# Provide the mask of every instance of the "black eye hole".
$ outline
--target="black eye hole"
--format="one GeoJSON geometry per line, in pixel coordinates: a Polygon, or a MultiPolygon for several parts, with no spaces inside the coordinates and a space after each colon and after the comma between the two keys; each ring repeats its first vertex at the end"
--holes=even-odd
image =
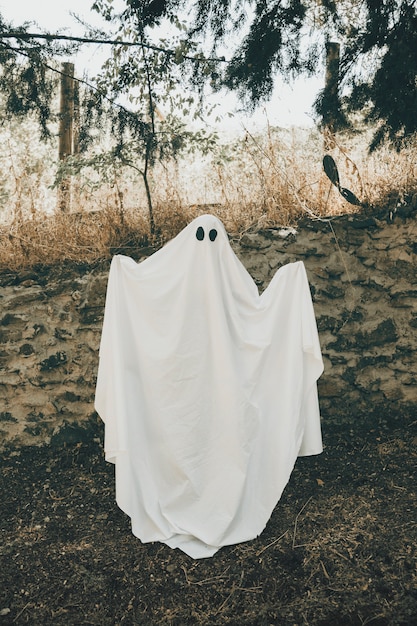
{"type": "Polygon", "coordinates": [[[205,235],[204,230],[201,226],[199,226],[196,232],[196,236],[197,240],[201,241],[203,240],[205,235]]]}
{"type": "Polygon", "coordinates": [[[211,229],[209,233],[209,237],[212,242],[214,242],[218,234],[216,229],[211,229]]]}

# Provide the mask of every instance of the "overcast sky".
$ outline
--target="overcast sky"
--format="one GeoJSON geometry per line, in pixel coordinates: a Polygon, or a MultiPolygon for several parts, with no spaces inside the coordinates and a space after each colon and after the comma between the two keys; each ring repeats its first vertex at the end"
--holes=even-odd
{"type": "MultiPolygon", "coordinates": [[[[71,13],[78,14],[89,21],[98,25],[103,23],[97,13],[90,11],[90,7],[93,3],[93,0],[47,0],[35,2],[34,0],[0,0],[0,9],[3,16],[7,20],[13,21],[16,25],[28,21],[35,21],[41,26],[46,29],[61,29],[66,27],[75,28],[76,23],[71,13]]],[[[78,34],[82,33],[82,29],[78,28],[78,34]]]]}
{"type": "MultiPolygon", "coordinates": [[[[264,106],[250,119],[235,113],[236,102],[233,96],[222,97],[220,111],[225,117],[222,126],[239,129],[244,125],[252,130],[256,127],[264,125],[267,119],[271,125],[288,126],[312,126],[311,108],[314,98],[323,85],[324,76],[320,76],[313,79],[307,79],[298,80],[291,88],[278,80],[272,101],[264,106]],[[230,120],[226,115],[229,112],[235,112],[234,120],[230,120]]],[[[74,14],[93,26],[106,28],[106,24],[97,13],[89,10],[94,0],[0,0],[0,12],[5,20],[12,22],[17,26],[26,21],[35,21],[41,29],[52,31],[64,31],[73,35],[83,35],[83,26],[77,22],[74,14]]],[[[99,68],[104,54],[102,47],[92,46],[86,46],[79,58],[67,60],[74,61],[80,74],[85,67],[92,76],[99,68]]],[[[113,4],[123,6],[122,0],[114,0],[113,4]]]]}

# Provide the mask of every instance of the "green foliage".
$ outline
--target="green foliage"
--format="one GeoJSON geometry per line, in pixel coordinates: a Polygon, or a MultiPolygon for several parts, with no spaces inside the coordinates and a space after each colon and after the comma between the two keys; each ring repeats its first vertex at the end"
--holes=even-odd
{"type": "Polygon", "coordinates": [[[36,115],[43,137],[49,137],[50,133],[48,124],[54,116],[52,107],[53,101],[53,95],[56,90],[57,74],[51,71],[51,60],[70,51],[68,45],[59,45],[52,41],[47,41],[40,44],[26,38],[27,24],[12,30],[10,25],[4,22],[0,14],[0,92],[4,97],[2,110],[4,116],[8,119],[15,117],[23,118],[32,113],[36,115]],[[13,37],[8,37],[11,31],[15,33],[13,37]]]}
{"type": "Polygon", "coordinates": [[[226,86],[235,90],[243,97],[248,96],[251,102],[255,104],[268,98],[272,93],[276,73],[293,74],[302,68],[300,45],[301,29],[306,11],[303,3],[298,0],[293,0],[286,6],[279,2],[272,3],[260,2],[256,4],[253,20],[249,32],[237,49],[225,73],[224,80],[226,86]]]}
{"type": "MultiPolygon", "coordinates": [[[[417,2],[409,0],[245,0],[125,0],[123,10],[118,14],[111,0],[95,0],[92,8],[103,16],[114,31],[113,39],[122,43],[111,46],[111,55],[94,81],[96,90],[87,90],[82,104],[83,118],[79,133],[83,150],[110,124],[113,152],[136,149],[138,167],[145,175],[158,159],[174,158],[194,141],[198,144],[202,139],[181,127],[181,120],[201,114],[206,89],[217,90],[226,87],[236,92],[249,110],[270,97],[277,72],[288,79],[301,74],[311,74],[322,65],[326,43],[337,40],[341,45],[340,78],[339,89],[324,89],[318,96],[315,107],[318,118],[325,125],[331,124],[335,130],[348,128],[353,115],[360,111],[368,122],[378,128],[370,144],[373,149],[387,138],[400,147],[405,139],[417,131],[417,2]],[[158,111],[166,111],[168,121],[161,128],[158,111]],[[228,62],[221,56],[227,52],[228,62]]],[[[57,67],[52,60],[69,51],[67,47],[48,39],[38,40],[27,36],[27,24],[10,34],[11,28],[0,17],[0,88],[5,97],[5,115],[23,116],[35,111],[44,136],[48,134],[48,122],[53,116],[51,104],[57,78],[50,70],[57,67]]]]}
{"type": "MultiPolygon", "coordinates": [[[[93,168],[105,179],[111,178],[113,171],[128,165],[140,174],[145,186],[148,202],[151,230],[153,226],[153,211],[149,175],[156,163],[174,159],[184,152],[197,149],[204,153],[215,143],[215,136],[200,130],[193,132],[187,128],[183,120],[198,116],[202,106],[202,99],[197,100],[185,88],[197,78],[193,72],[192,55],[196,45],[184,37],[184,26],[173,12],[169,11],[169,2],[160,3],[160,8],[171,23],[175,35],[168,40],[161,40],[156,47],[148,36],[147,28],[158,26],[160,14],[157,2],[128,2],[121,16],[116,14],[111,0],[97,0],[93,6],[115,29],[114,40],[122,42],[127,41],[129,45],[115,44],[99,75],[93,79],[93,88],[83,89],[80,100],[80,117],[78,132],[79,155],[61,164],[57,179],[57,185],[72,173],[79,173],[81,167],[93,168]],[[99,143],[102,149],[101,153],[93,148],[99,143]]],[[[45,138],[49,133],[49,123],[55,118],[51,106],[59,72],[53,73],[57,67],[51,59],[68,48],[56,46],[48,37],[38,44],[36,39],[29,36],[25,25],[11,33],[11,27],[0,22],[0,87],[6,95],[5,115],[24,116],[35,110],[45,138]]],[[[199,66],[207,77],[209,64],[201,60],[199,66]]]]}
{"type": "MultiPolygon", "coordinates": [[[[153,209],[149,175],[156,162],[164,162],[174,159],[185,152],[197,149],[204,153],[214,145],[216,137],[201,130],[194,132],[188,129],[183,121],[200,115],[201,105],[187,90],[192,79],[190,71],[186,69],[193,46],[183,38],[183,26],[173,15],[169,16],[173,23],[173,35],[169,41],[162,39],[155,46],[147,34],[147,27],[158,24],[158,12],[151,18],[147,3],[128,2],[126,9],[120,17],[111,12],[111,3],[101,2],[95,4],[96,9],[102,11],[117,27],[116,40],[129,41],[132,45],[116,45],[95,80],[96,90],[86,92],[81,108],[83,119],[81,123],[80,142],[82,151],[89,147],[98,129],[109,129],[109,151],[113,164],[130,167],[140,174],[145,186],[148,202],[151,230],[153,226],[153,209]]],[[[110,161],[94,158],[94,165],[105,167],[110,161]]]]}
{"type": "Polygon", "coordinates": [[[215,88],[225,86],[236,91],[249,109],[270,97],[276,74],[280,73],[286,78],[305,73],[312,73],[323,61],[325,42],[335,40],[341,42],[340,92],[323,91],[316,100],[316,112],[325,125],[330,119],[335,130],[349,127],[349,114],[363,110],[367,121],[379,127],[370,145],[373,149],[386,138],[398,144],[417,131],[417,119],[415,115],[417,95],[417,8],[415,0],[303,0],[248,0],[242,3],[235,0],[156,0],[148,1],[126,0],[128,10],[121,16],[122,22],[130,12],[135,12],[143,28],[151,29],[165,18],[172,21],[175,10],[190,16],[187,45],[202,50],[207,49],[207,42],[212,42],[209,54],[214,55],[224,46],[229,50],[230,62],[223,65],[219,63],[206,74],[195,67],[195,72],[201,82],[208,79],[215,88]]]}
{"type": "MultiPolygon", "coordinates": [[[[22,217],[26,219],[31,217],[38,211],[47,211],[51,208],[47,190],[53,181],[54,171],[54,160],[50,141],[40,141],[39,125],[34,115],[29,115],[25,118],[13,117],[11,121],[3,124],[0,128],[0,224],[5,221],[22,217]]],[[[0,105],[4,105],[1,98],[0,105]]]]}
{"type": "Polygon", "coordinates": [[[346,55],[346,64],[355,60],[359,54],[364,53],[372,57],[377,69],[371,76],[359,76],[352,81],[352,90],[346,102],[348,110],[360,110],[366,107],[366,119],[372,123],[380,125],[371,142],[371,148],[375,148],[383,139],[389,139],[399,147],[404,139],[417,131],[417,118],[415,113],[417,109],[417,14],[416,3],[408,1],[398,2],[387,0],[378,3],[367,0],[368,18],[362,30],[358,32],[356,40],[350,40],[346,55]]]}

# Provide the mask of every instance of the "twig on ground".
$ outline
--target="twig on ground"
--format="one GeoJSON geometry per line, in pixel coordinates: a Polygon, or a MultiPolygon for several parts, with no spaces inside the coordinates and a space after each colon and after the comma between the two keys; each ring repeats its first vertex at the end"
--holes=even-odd
{"type": "Polygon", "coordinates": [[[244,571],[242,570],[239,584],[237,585],[233,584],[231,590],[229,594],[217,610],[215,615],[218,615],[224,608],[229,600],[235,592],[237,590],[241,589],[241,585],[243,581],[244,575],[244,571]]]}
{"type": "Polygon", "coordinates": [[[293,535],[292,548],[300,547],[302,547],[295,544],[298,520],[301,514],[307,506],[313,497],[311,495],[310,497],[300,510],[297,515],[295,519],[293,535]]]}
{"type": "Polygon", "coordinates": [[[280,541],[289,531],[289,529],[286,530],[286,531],[277,538],[271,542],[256,553],[257,558],[261,554],[266,550],[272,546],[280,541]]]}

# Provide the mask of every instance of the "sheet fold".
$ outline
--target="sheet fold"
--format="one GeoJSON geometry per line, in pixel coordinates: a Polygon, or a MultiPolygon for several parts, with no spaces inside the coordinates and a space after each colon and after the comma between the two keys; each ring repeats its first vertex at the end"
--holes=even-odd
{"type": "Polygon", "coordinates": [[[322,447],[317,381],[323,370],[318,334],[306,272],[302,262],[291,263],[279,269],[261,296],[253,280],[232,250],[222,222],[211,215],[200,216],[164,247],[140,264],[123,255],[114,256],[110,269],[101,342],[95,408],[105,423],[105,458],[116,465],[116,499],[120,508],[131,518],[133,533],[143,542],[160,541],[195,558],[211,557],[220,547],[252,539],[262,532],[288,481],[297,456],[321,453],[322,447]]]}

